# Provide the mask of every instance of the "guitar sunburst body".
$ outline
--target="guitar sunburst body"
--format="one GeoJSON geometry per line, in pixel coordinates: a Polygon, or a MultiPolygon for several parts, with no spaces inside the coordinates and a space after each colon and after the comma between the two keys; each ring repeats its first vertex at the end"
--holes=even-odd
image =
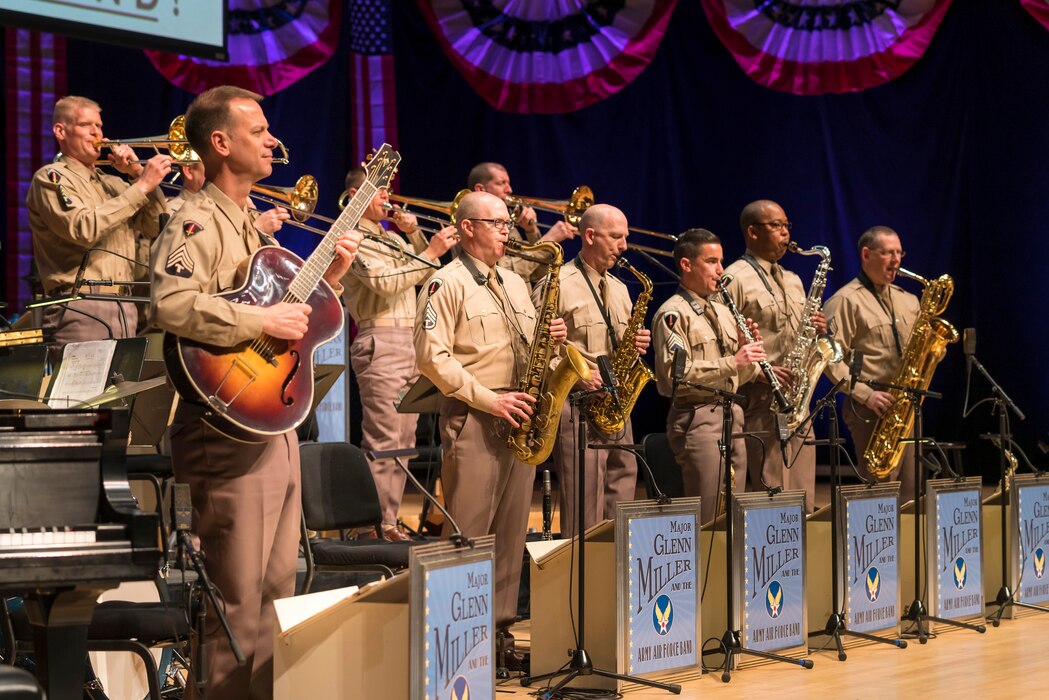
{"type": "MultiPolygon", "coordinates": [[[[338,298],[323,279],[306,301],[312,308],[306,335],[301,340],[256,339],[231,348],[223,348],[199,343],[169,334],[165,338],[165,360],[169,375],[181,395],[202,399],[221,417],[236,427],[261,435],[275,435],[297,427],[307,418],[314,395],[313,356],[315,349],[337,335],[343,326],[342,308],[338,298]]],[[[258,249],[250,258],[244,283],[239,289],[216,296],[231,302],[265,307],[281,302],[304,263],[298,256],[285,249],[270,246],[258,249]]]]}

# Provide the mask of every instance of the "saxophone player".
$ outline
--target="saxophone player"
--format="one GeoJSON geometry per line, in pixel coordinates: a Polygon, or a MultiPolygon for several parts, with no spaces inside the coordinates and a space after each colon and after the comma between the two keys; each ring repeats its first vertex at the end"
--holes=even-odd
{"type": "MultiPolygon", "coordinates": [[[[595,361],[598,356],[612,354],[623,337],[632,313],[632,306],[626,285],[608,272],[625,252],[628,233],[628,222],[623,212],[612,205],[596,204],[587,209],[580,220],[581,252],[575,259],[561,267],[559,275],[561,284],[557,315],[565,321],[568,341],[581,352],[591,369],[591,379],[577,382],[576,389],[597,390],[602,383],[595,361]]],[[[613,515],[615,502],[633,499],[637,470],[636,461],[632,453],[622,450],[587,450],[584,466],[586,487],[584,521],[587,528],[613,515]]],[[[578,495],[575,488],[577,452],[575,422],[582,416],[573,413],[570,401],[563,408],[553,457],[559,480],[560,504],[560,530],[563,538],[576,535],[578,495]]],[[[589,443],[613,444],[634,442],[628,417],[624,429],[610,439],[595,431],[588,432],[589,443]]],[[[651,339],[649,330],[641,328],[636,331],[634,344],[641,355],[647,351],[651,339]]],[[[533,301],[538,308],[541,302],[541,288],[537,288],[533,293],[533,301]]]]}
{"type": "MultiPolygon", "coordinates": [[[[734,278],[727,287],[741,313],[755,322],[760,332],[769,361],[780,382],[788,386],[795,378],[782,366],[802,323],[806,294],[799,276],[779,264],[790,241],[790,222],[781,206],[771,200],[757,200],[745,206],[740,215],[740,227],[746,249],[744,255],[727,267],[725,272],[734,278]]],[[[745,430],[756,434],[765,442],[764,459],[760,449],[748,449],[747,469],[753,490],[762,488],[763,482],[769,486],[805,490],[807,507],[812,510],[815,504],[815,447],[803,445],[807,436],[799,435],[781,448],[771,389],[767,382],[758,381],[742,386],[739,391],[750,400],[745,410],[745,430]]],[[[817,312],[807,321],[815,325],[818,333],[826,333],[826,322],[822,312],[817,312]]]]}
{"type": "MultiPolygon", "coordinates": [[[[862,379],[891,382],[897,373],[920,306],[918,297],[893,284],[904,255],[898,233],[886,226],[874,226],[863,233],[858,241],[861,263],[861,273],[829,298],[824,307],[837,338],[849,355],[856,352],[862,352],[862,379]]],[[[876,420],[893,404],[893,398],[889,393],[873,389],[866,384],[850,382],[846,387],[848,396],[843,412],[845,422],[853,439],[859,466],[866,469],[864,453],[876,420]]],[[[914,494],[913,473],[913,447],[908,445],[900,462],[901,467],[892,472],[889,479],[901,479],[901,501],[911,500],[914,494]]],[[[828,366],[826,372],[835,382],[849,375],[845,362],[828,366]]]]}
{"type": "MultiPolygon", "coordinates": [[[[440,425],[443,453],[442,476],[448,510],[468,538],[494,533],[496,540],[494,618],[501,657],[500,665],[516,667],[509,627],[515,621],[523,553],[535,468],[518,460],[507,443],[508,427],[532,415],[533,398],[526,393],[515,390],[535,331],[536,313],[524,281],[516,275],[499,269],[496,264],[503,257],[511,223],[505,202],[491,194],[474,192],[461,199],[457,219],[463,253],[432,277],[419,294],[413,335],[419,370],[441,391],[440,425]]],[[[553,319],[548,330],[551,341],[559,346],[567,337],[563,319],[553,319]]]]}
{"type": "MultiPolygon", "coordinates": [[[[748,326],[756,342],[746,342],[727,306],[712,303],[722,272],[722,247],[719,237],[706,229],[691,229],[680,236],[674,248],[674,258],[681,272],[681,285],[675,294],[657,310],[654,319],[655,372],[659,394],[673,398],[667,421],[668,440],[682,471],[685,495],[701,497],[701,522],[709,522],[717,513],[717,497],[724,478],[718,466],[720,461],[718,442],[722,437],[722,413],[715,405],[716,397],[687,383],[693,382],[735,392],[759,374],[757,362],[765,360],[766,355],[757,328],[752,323],[748,326]],[[681,382],[676,382],[673,373],[674,356],[678,350],[686,359],[681,382]]],[[[745,484],[746,447],[742,438],[732,439],[731,454],[734,470],[734,489],[741,492],[745,484]]],[[[734,403],[732,410],[734,432],[742,426],[744,418],[742,407],[734,403]]]]}

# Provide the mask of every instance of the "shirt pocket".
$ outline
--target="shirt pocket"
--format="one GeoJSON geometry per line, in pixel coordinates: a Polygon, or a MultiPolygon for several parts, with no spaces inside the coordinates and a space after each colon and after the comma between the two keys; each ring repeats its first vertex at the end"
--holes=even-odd
{"type": "Polygon", "coordinates": [[[597,310],[583,306],[573,310],[569,323],[571,328],[575,330],[578,338],[584,341],[587,349],[593,351],[608,344],[606,326],[597,310]]]}
{"type": "MultiPolygon", "coordinates": [[[[897,342],[893,324],[886,317],[884,319],[871,324],[869,328],[869,332],[875,346],[887,349],[890,355],[896,354],[897,342]]],[[[901,346],[906,339],[901,336],[899,339],[901,346]]]]}
{"type": "Polygon", "coordinates": [[[484,295],[478,295],[464,303],[464,311],[467,321],[468,332],[473,343],[479,345],[491,345],[507,335],[506,324],[494,300],[484,295]]]}
{"type": "Polygon", "coordinates": [[[717,338],[712,331],[708,328],[698,325],[691,328],[689,332],[689,340],[693,355],[693,359],[700,360],[714,360],[721,357],[720,347],[718,347],[717,338]]]}

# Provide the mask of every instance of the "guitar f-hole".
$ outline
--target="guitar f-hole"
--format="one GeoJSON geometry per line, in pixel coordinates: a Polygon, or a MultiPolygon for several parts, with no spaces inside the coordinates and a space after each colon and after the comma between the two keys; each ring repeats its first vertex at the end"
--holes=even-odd
{"type": "Polygon", "coordinates": [[[301,356],[299,352],[295,350],[290,350],[289,353],[294,359],[294,363],[290,371],[282,384],[281,397],[282,403],[286,406],[290,406],[294,404],[294,397],[287,396],[287,390],[293,379],[297,373],[301,363],[301,356]]]}

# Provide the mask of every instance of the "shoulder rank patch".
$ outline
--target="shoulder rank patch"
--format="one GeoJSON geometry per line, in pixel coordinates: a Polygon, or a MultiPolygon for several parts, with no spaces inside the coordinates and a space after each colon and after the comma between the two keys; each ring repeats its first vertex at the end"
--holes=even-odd
{"type": "Polygon", "coordinates": [[[667,351],[672,354],[679,348],[683,350],[687,349],[684,339],[676,332],[676,328],[680,325],[680,317],[678,313],[673,311],[665,313],[662,317],[662,321],[668,332],[666,340],[667,351]]]}
{"type": "Polygon", "coordinates": [[[424,312],[424,319],[423,328],[428,331],[436,328],[437,324],[437,314],[430,301],[428,299],[426,305],[424,312]]]}
{"type": "Polygon", "coordinates": [[[184,242],[179,247],[174,250],[169,256],[166,262],[165,271],[170,275],[186,278],[190,278],[194,268],[194,263],[184,242]]]}
{"type": "Polygon", "coordinates": [[[48,169],[47,173],[46,173],[48,180],[55,184],[57,184],[61,179],[61,175],[57,170],[53,169],[48,169]]]}
{"type": "Polygon", "coordinates": [[[427,291],[428,297],[432,297],[444,283],[443,279],[437,278],[433,278],[429,283],[427,287],[427,291]]]}
{"type": "Polygon", "coordinates": [[[63,185],[59,184],[57,187],[58,196],[63,206],[67,209],[71,209],[74,205],[72,198],[71,198],[63,185]]]}
{"type": "Polygon", "coordinates": [[[191,220],[186,220],[183,224],[183,230],[184,234],[187,238],[204,230],[204,227],[200,224],[191,220]]]}

